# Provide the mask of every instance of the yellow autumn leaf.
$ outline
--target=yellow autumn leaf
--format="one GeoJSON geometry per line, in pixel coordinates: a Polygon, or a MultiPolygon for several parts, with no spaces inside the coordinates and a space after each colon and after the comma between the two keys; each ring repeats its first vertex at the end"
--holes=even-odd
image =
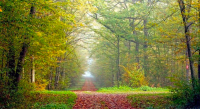
{"type": "Polygon", "coordinates": [[[84,24],[82,23],[80,23],[80,26],[84,26],[84,24]]]}
{"type": "Polygon", "coordinates": [[[39,36],[42,36],[42,33],[41,32],[37,32],[35,33],[39,36]]]}
{"type": "Polygon", "coordinates": [[[1,6],[0,8],[0,12],[2,12],[1,6]]]}

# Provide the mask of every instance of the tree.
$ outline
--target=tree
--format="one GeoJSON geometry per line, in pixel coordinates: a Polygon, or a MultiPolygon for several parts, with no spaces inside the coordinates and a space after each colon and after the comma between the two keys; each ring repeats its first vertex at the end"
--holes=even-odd
{"type": "Polygon", "coordinates": [[[190,33],[191,35],[190,30],[190,26],[194,23],[190,22],[189,21],[190,16],[188,15],[186,15],[186,11],[189,15],[191,8],[190,10],[191,3],[192,1],[190,0],[188,4],[187,3],[187,8],[186,10],[186,6],[183,0],[178,0],[179,5],[181,13],[184,26],[185,31],[185,35],[187,48],[187,54],[189,59],[190,65],[189,63],[190,67],[191,75],[192,82],[192,86],[195,87],[195,81],[194,72],[193,63],[194,63],[192,59],[192,54],[190,40],[190,33]]]}

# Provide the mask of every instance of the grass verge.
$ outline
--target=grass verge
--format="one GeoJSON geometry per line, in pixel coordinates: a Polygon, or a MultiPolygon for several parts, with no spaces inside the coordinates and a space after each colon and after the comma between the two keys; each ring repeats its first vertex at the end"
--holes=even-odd
{"type": "Polygon", "coordinates": [[[30,103],[27,103],[30,105],[26,106],[29,108],[38,109],[71,109],[75,103],[75,101],[77,97],[78,96],[74,93],[69,91],[34,91],[36,92],[32,92],[30,96],[28,98],[30,103]]]}
{"type": "Polygon", "coordinates": [[[160,88],[152,87],[144,86],[136,88],[132,88],[127,86],[120,86],[118,87],[109,87],[101,88],[96,92],[109,93],[168,93],[171,91],[168,89],[164,88],[160,88]]]}
{"type": "Polygon", "coordinates": [[[156,94],[135,94],[127,96],[127,97],[131,102],[132,106],[136,108],[154,109],[165,109],[167,108],[171,109],[176,108],[171,104],[173,104],[170,98],[171,93],[170,95],[170,93],[160,93],[156,94]]]}

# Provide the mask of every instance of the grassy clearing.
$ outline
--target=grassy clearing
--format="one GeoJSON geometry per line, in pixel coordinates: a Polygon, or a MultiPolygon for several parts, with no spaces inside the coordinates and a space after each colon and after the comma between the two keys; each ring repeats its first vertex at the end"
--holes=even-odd
{"type": "Polygon", "coordinates": [[[28,106],[25,107],[36,109],[59,109],[57,108],[62,109],[71,109],[73,106],[77,97],[78,96],[74,93],[69,91],[34,91],[36,92],[32,92],[30,96],[28,97],[29,101],[28,106]]]}
{"type": "Polygon", "coordinates": [[[170,92],[169,89],[161,88],[152,87],[144,86],[137,88],[133,88],[126,86],[122,86],[118,87],[111,87],[101,88],[96,92],[111,93],[168,93],[170,92]]]}
{"type": "Polygon", "coordinates": [[[133,107],[138,108],[154,109],[154,108],[158,109],[171,108],[169,109],[174,108],[176,108],[171,104],[173,104],[170,97],[171,97],[171,94],[169,93],[160,93],[156,94],[135,94],[127,96],[128,99],[130,100],[133,107]]]}

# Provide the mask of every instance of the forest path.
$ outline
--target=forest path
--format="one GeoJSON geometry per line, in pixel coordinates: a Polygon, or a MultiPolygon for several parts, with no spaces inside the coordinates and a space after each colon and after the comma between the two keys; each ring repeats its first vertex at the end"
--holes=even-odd
{"type": "Polygon", "coordinates": [[[135,109],[131,106],[130,101],[128,101],[126,97],[127,97],[128,94],[109,94],[94,92],[97,90],[94,85],[91,79],[87,78],[83,86],[81,91],[74,91],[77,95],[78,97],[76,101],[76,103],[73,108],[74,109],[135,109]]]}
{"type": "Polygon", "coordinates": [[[96,91],[97,89],[96,90],[95,86],[92,81],[92,78],[86,78],[84,85],[82,87],[81,91],[96,91]]]}

